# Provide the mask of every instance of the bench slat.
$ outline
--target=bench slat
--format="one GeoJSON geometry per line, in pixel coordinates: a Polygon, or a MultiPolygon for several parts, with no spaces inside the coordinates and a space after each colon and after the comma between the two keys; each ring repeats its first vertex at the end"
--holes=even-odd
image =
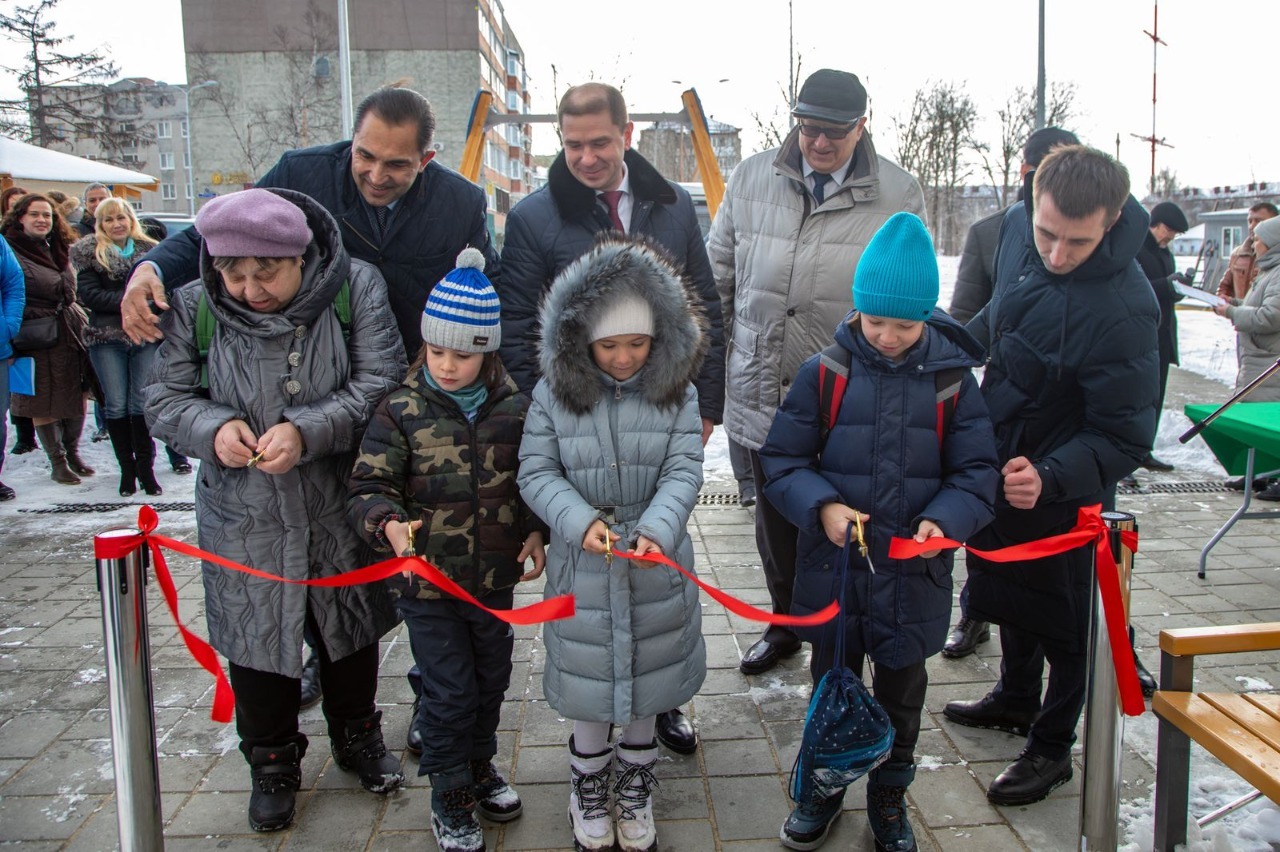
{"type": "Polygon", "coordinates": [[[1250,701],[1246,695],[1236,693],[1216,694],[1201,693],[1200,698],[1204,700],[1232,719],[1244,729],[1265,742],[1273,750],[1280,751],[1280,720],[1250,701]]]}
{"type": "Polygon", "coordinates": [[[1178,656],[1194,656],[1198,655],[1273,650],[1280,649],[1280,621],[1227,627],[1179,628],[1160,631],[1159,644],[1161,651],[1178,656]]]}
{"type": "Polygon", "coordinates": [[[1280,805],[1280,753],[1265,741],[1255,736],[1200,696],[1188,693],[1157,691],[1152,702],[1153,710],[1162,718],[1173,724],[1274,802],[1280,805]]]}
{"type": "Polygon", "coordinates": [[[1251,703],[1253,703],[1274,717],[1280,720],[1280,693],[1251,693],[1246,696],[1251,703]]]}

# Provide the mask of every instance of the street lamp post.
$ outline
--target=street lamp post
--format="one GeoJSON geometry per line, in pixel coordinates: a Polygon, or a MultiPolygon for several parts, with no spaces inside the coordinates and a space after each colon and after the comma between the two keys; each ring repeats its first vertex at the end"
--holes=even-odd
{"type": "Polygon", "coordinates": [[[184,95],[184,110],[186,129],[184,136],[185,144],[185,171],[186,193],[188,197],[189,215],[195,216],[195,198],[193,178],[193,165],[191,150],[191,135],[192,131],[189,94],[197,89],[219,86],[218,80],[207,80],[196,85],[180,89],[184,95]]]}

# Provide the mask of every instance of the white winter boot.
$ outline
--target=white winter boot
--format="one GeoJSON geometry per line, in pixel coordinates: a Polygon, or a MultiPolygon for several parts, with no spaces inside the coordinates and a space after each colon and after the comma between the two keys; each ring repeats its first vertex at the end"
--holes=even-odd
{"type": "Polygon", "coordinates": [[[572,736],[570,742],[571,792],[568,813],[574,836],[574,847],[577,852],[590,852],[614,849],[615,835],[612,817],[609,808],[609,786],[611,769],[614,756],[611,749],[595,755],[582,755],[577,752],[572,736]]]}
{"type": "Polygon", "coordinates": [[[629,746],[619,741],[616,747],[615,813],[619,848],[624,852],[654,852],[658,847],[656,829],[652,812],[652,791],[657,788],[658,782],[652,771],[658,755],[657,741],[645,746],[629,746]]]}

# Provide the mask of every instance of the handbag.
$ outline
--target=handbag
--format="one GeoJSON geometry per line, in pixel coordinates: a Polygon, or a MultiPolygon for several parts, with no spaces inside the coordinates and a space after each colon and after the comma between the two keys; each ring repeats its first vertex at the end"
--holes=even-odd
{"type": "Polygon", "coordinates": [[[14,351],[21,353],[36,351],[51,348],[58,343],[60,331],[60,315],[49,316],[23,320],[18,332],[11,341],[11,345],[14,351]]]}
{"type": "MultiPolygon", "coordinates": [[[[845,665],[845,629],[842,623],[837,626],[833,666],[821,679],[814,691],[806,718],[798,754],[790,775],[790,797],[799,804],[823,801],[837,794],[888,758],[894,739],[894,729],[887,713],[866,688],[861,678],[845,665]]],[[[853,548],[850,525],[847,530],[840,568],[838,597],[841,613],[845,612],[846,577],[853,548]]]]}

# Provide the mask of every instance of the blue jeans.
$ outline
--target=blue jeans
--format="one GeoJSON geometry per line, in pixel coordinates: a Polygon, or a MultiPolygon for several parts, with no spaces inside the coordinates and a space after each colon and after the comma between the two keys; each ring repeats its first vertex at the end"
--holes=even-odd
{"type": "Polygon", "coordinates": [[[150,375],[159,345],[152,343],[137,345],[121,341],[102,342],[89,346],[89,355],[103,392],[102,408],[107,419],[121,419],[131,416],[141,416],[144,412],[144,390],[150,375]]]}

